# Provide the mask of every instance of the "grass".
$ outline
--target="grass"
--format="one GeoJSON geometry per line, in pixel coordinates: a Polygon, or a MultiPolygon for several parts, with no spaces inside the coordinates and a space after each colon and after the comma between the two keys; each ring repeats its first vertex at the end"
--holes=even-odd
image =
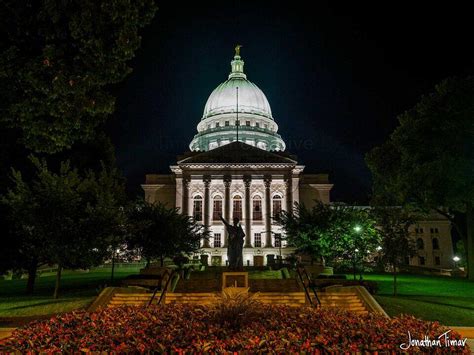
{"type": "Polygon", "coordinates": [[[397,297],[393,296],[393,279],[392,275],[382,274],[366,274],[363,279],[377,281],[379,286],[379,290],[375,298],[390,316],[402,314],[411,314],[421,319],[433,321],[438,321],[445,325],[460,326],[474,326],[474,282],[463,279],[444,277],[413,275],[399,275],[397,284],[398,292],[397,297]]]}
{"type": "MultiPolygon", "coordinates": [[[[47,315],[49,314],[66,312],[87,307],[99,293],[101,289],[107,285],[111,286],[110,277],[110,269],[96,269],[89,272],[71,271],[64,271],[61,280],[60,298],[53,300],[52,295],[54,288],[55,276],[46,276],[37,278],[35,288],[35,293],[32,295],[25,295],[26,280],[0,280],[0,318],[13,317],[26,317],[47,315]]],[[[134,274],[138,272],[138,268],[120,268],[115,271],[115,280],[119,280],[129,274],[134,274]]]]}

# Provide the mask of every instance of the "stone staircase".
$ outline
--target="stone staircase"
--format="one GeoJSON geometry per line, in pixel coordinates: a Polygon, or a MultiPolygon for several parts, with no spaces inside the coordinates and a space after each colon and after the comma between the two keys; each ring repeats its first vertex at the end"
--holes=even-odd
{"type": "MultiPolygon", "coordinates": [[[[322,292],[318,293],[318,297],[321,303],[321,308],[334,308],[346,310],[360,314],[367,314],[368,311],[364,303],[356,293],[356,292],[330,292],[322,292]]],[[[316,300],[313,300],[314,304],[317,304],[316,300]]]]}
{"type": "Polygon", "coordinates": [[[256,300],[264,304],[285,305],[295,307],[306,306],[306,297],[304,292],[259,292],[256,297],[256,300]]]}
{"type": "MultiPolygon", "coordinates": [[[[347,287],[337,286],[332,286],[317,294],[323,308],[334,308],[346,310],[360,314],[365,314],[372,312],[386,314],[366,289],[360,286],[351,286],[347,287]]],[[[304,289],[293,279],[250,279],[249,283],[250,293],[258,293],[257,300],[262,303],[269,304],[295,306],[309,306],[304,289]]],[[[221,279],[210,279],[180,280],[174,292],[167,292],[164,299],[163,304],[181,303],[200,305],[209,305],[214,304],[218,301],[221,290],[221,279]]],[[[97,309],[98,306],[106,307],[131,306],[143,306],[147,305],[153,293],[143,289],[123,288],[108,288],[103,291],[102,301],[98,300],[92,310],[97,309]]],[[[308,290],[314,305],[318,304],[311,290],[308,290]]],[[[158,291],[153,302],[157,303],[161,295],[158,291]]]]}
{"type": "MultiPolygon", "coordinates": [[[[152,293],[147,292],[145,293],[115,293],[107,305],[107,307],[111,308],[123,306],[143,306],[147,305],[150,299],[151,299],[152,293]]],[[[156,303],[160,297],[160,293],[157,293],[155,297],[154,303],[156,303]]]]}
{"type": "Polygon", "coordinates": [[[207,305],[211,305],[216,303],[219,298],[219,293],[215,292],[201,292],[189,293],[191,292],[183,293],[179,293],[175,292],[173,293],[167,293],[165,299],[165,304],[181,303],[182,304],[207,305]]]}

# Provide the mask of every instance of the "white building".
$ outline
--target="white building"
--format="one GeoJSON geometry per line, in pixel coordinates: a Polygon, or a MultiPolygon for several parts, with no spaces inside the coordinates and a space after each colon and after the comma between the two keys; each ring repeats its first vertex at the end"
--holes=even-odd
{"type": "MultiPolygon", "coordinates": [[[[298,164],[296,157],[285,152],[286,145],[278,132],[278,126],[273,117],[269,103],[263,92],[254,84],[248,80],[244,72],[244,63],[237,48],[228,79],[219,85],[210,95],[204,109],[203,116],[197,126],[198,131],[190,145],[190,152],[178,158],[176,165],[171,166],[171,174],[162,175],[154,174],[146,175],[146,182],[142,185],[148,202],[159,201],[192,216],[209,228],[211,237],[209,241],[203,241],[201,253],[207,256],[209,264],[225,265],[227,257],[226,243],[227,239],[225,228],[219,217],[220,213],[231,224],[234,217],[238,217],[246,234],[243,254],[244,265],[266,265],[269,259],[294,253],[293,249],[280,244],[281,228],[274,223],[272,216],[282,210],[290,210],[295,202],[303,203],[308,207],[312,207],[316,201],[330,203],[330,192],[333,186],[329,182],[327,174],[304,174],[304,166],[298,164]]],[[[434,252],[422,259],[409,261],[412,265],[421,260],[428,266],[448,267],[452,253],[450,233],[444,239],[443,244],[447,249],[438,260],[434,252]]],[[[443,226],[439,229],[446,233],[446,220],[439,221],[443,226]]],[[[429,226],[436,228],[434,219],[429,226]]]]}
{"type": "Polygon", "coordinates": [[[280,244],[281,229],[274,223],[272,216],[283,209],[290,209],[294,202],[301,201],[308,205],[318,200],[328,203],[330,199],[330,191],[333,185],[329,183],[327,174],[303,174],[304,166],[299,165],[295,157],[285,152],[285,144],[278,132],[278,124],[274,121],[268,100],[260,89],[246,78],[243,69],[244,63],[236,50],[229,77],[212,92],[205,106],[203,116],[197,127],[198,132],[190,144],[191,151],[178,158],[176,165],[171,166],[172,174],[166,175],[147,174],[143,187],[146,199],[151,202],[160,201],[191,215],[210,229],[211,239],[202,243],[202,253],[208,256],[209,264],[225,265],[227,256],[226,244],[227,238],[224,226],[219,217],[219,213],[231,223],[234,217],[239,218],[246,235],[243,254],[245,265],[265,265],[268,259],[293,253],[293,249],[280,244]]]}

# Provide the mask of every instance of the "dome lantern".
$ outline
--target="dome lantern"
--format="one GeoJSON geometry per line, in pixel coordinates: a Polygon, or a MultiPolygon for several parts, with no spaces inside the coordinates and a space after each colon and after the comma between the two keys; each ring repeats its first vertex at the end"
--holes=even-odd
{"type": "Polygon", "coordinates": [[[235,48],[235,53],[234,58],[231,63],[231,72],[228,77],[229,79],[234,78],[241,78],[246,79],[246,76],[243,70],[244,66],[244,62],[242,59],[241,61],[240,52],[241,45],[237,45],[235,48]]]}

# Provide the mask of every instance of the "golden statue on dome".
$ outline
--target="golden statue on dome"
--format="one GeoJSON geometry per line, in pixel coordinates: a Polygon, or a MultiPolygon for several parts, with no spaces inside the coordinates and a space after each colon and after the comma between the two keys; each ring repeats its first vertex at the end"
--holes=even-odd
{"type": "Polygon", "coordinates": [[[243,46],[239,44],[235,46],[235,56],[240,56],[240,48],[243,46]]]}

